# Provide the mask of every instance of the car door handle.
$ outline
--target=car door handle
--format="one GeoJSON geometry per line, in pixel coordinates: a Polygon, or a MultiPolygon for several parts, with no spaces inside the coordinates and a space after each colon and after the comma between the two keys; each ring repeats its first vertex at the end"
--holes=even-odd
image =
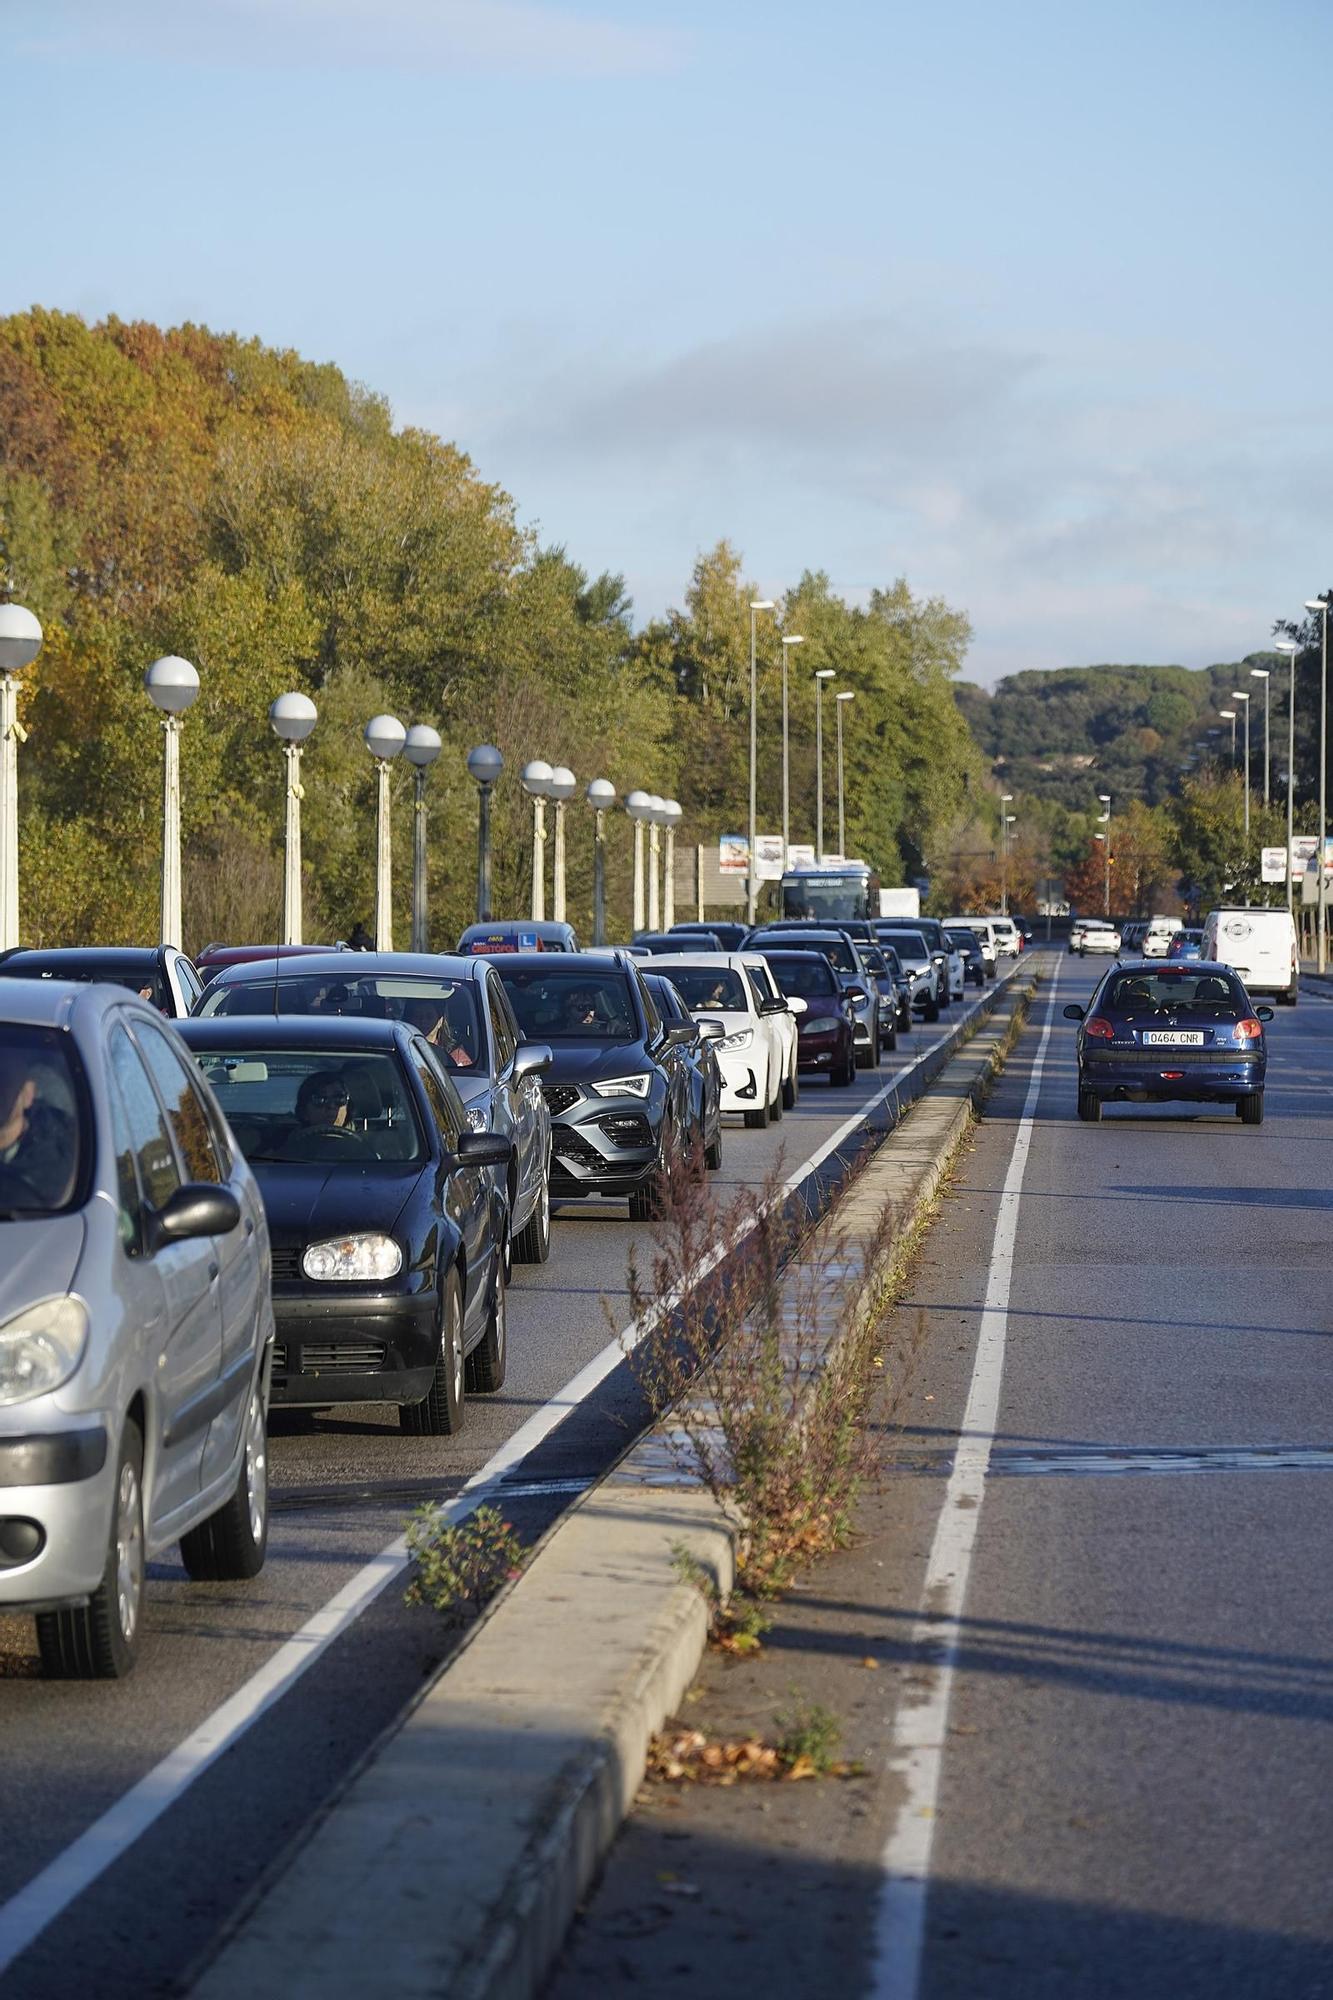
{"type": "Polygon", "coordinates": [[[210,1262],[208,1269],[209,1282],[215,1281],[219,1275],[219,1265],[215,1262],[210,1262]]]}

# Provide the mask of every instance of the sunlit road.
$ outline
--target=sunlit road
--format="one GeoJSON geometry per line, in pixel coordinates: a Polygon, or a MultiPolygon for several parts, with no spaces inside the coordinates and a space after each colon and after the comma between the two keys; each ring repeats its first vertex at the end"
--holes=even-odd
{"type": "MultiPolygon", "coordinates": [[[[249,1718],[245,1733],[100,1875],[108,1851],[120,1853],[123,1829],[103,1818],[150,1772],[237,1693],[400,1533],[407,1511],[424,1499],[447,1499],[609,1343],[626,1320],[626,1255],[633,1238],[623,1204],[587,1204],[560,1210],[548,1265],[516,1268],[510,1298],[508,1387],[497,1398],[469,1400],[464,1433],[452,1441],[404,1438],[393,1411],[363,1406],[308,1422],[276,1417],[272,1442],[274,1516],[267,1568],[255,1585],[191,1586],[172,1562],[154,1567],[143,1651],[137,1671],[125,1685],[48,1684],[39,1679],[28,1624],[0,1620],[0,1723],[4,1744],[4,1782],[0,1789],[0,1964],[5,1959],[5,1918],[15,1896],[58,1859],[91,1882],[0,1978],[5,1995],[67,1992],[71,1966],[96,1964],[98,2000],[170,1990],[360,1755],[407,1702],[442,1655],[444,1640],[432,1615],[403,1607],[400,1579],[381,1592],[283,1696],[249,1718]]],[[[504,1505],[525,1533],[532,1534],[621,1451],[642,1414],[634,1381],[623,1363],[509,1470],[504,1505]]],[[[962,1016],[958,1006],[935,1028],[915,1030],[874,1075],[862,1072],[851,1090],[810,1081],[796,1110],[763,1135],[727,1121],[721,1185],[761,1182],[782,1153],[789,1171],[818,1151],[888,1080],[962,1016]]]]}

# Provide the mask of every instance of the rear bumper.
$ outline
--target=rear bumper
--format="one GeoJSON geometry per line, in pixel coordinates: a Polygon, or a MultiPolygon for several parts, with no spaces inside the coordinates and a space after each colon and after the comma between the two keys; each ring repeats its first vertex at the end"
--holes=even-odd
{"type": "Polygon", "coordinates": [[[1242,1057],[1206,1066],[1191,1066],[1171,1075],[1169,1065],[1140,1065],[1084,1063],[1079,1072],[1079,1088],[1105,1102],[1132,1101],[1233,1102],[1264,1090],[1266,1063],[1242,1057]]]}

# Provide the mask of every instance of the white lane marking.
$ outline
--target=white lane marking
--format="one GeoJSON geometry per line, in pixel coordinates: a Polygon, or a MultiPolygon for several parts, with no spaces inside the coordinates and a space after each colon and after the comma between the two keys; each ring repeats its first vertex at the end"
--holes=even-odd
{"type": "Polygon", "coordinates": [[[960,1437],[930,1553],[923,1590],[923,1612],[911,1631],[910,1650],[931,1663],[931,1686],[918,1703],[912,1689],[904,1688],[893,1732],[889,1763],[905,1784],[905,1795],[880,1860],[884,1875],[876,1922],[876,1950],[870,1990],[872,2000],[917,2000],[932,1844],[960,1627],[997,1420],[1007,1337],[1008,1306],[1021,1190],[1033,1132],[1033,1119],[1053,1023],[1058,970],[1052,976],[1050,1002],[999,1203],[976,1355],[960,1437]]]}
{"type": "MultiPolygon", "coordinates": [[[[406,1537],[398,1537],[367,1563],[286,1642],[252,1676],[0,1909],[0,1974],[231,1747],[287,1692],[407,1567],[406,1537]]],[[[485,1504],[501,1481],[603,1381],[658,1320],[679,1302],[675,1293],[615,1338],[498,1448],[441,1513],[457,1522],[485,1504]]],[[[829,1155],[894,1087],[948,1037],[942,1035],[868,1101],[790,1176],[779,1193],[790,1192],[829,1155]]],[[[685,1278],[686,1288],[707,1275],[734,1245],[715,1246],[685,1278]]]]}

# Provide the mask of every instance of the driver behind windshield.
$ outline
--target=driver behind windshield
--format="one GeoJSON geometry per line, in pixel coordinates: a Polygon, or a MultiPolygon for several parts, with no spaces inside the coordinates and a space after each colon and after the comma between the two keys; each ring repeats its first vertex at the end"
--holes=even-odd
{"type": "Polygon", "coordinates": [[[69,1200],[77,1164],[76,1123],[67,1111],[43,1097],[41,1065],[27,1052],[18,1048],[0,1049],[0,1203],[21,1207],[30,1204],[56,1209],[69,1200]]]}

